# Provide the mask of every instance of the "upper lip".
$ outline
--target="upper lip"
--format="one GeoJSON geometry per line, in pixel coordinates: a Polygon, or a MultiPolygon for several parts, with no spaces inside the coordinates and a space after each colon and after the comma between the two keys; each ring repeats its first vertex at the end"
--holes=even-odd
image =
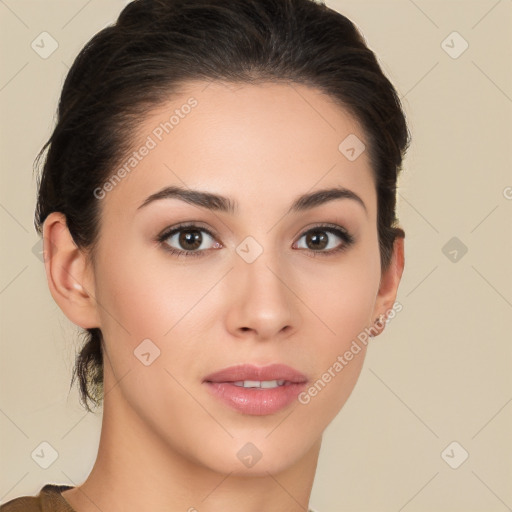
{"type": "Polygon", "coordinates": [[[283,364],[273,364],[265,366],[258,366],[250,364],[242,364],[228,367],[213,373],[204,378],[203,382],[233,382],[249,380],[256,381],[282,380],[294,383],[303,383],[308,380],[303,374],[291,367],[283,364]]]}

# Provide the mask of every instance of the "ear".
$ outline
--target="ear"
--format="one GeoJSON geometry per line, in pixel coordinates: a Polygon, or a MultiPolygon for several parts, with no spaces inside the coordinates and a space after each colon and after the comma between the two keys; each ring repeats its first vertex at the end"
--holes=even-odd
{"type": "Polygon", "coordinates": [[[92,268],[86,254],[76,246],[68,229],[65,215],[60,212],[52,212],[45,220],[43,227],[43,248],[45,268],[49,289],[55,301],[66,316],[75,324],[83,328],[99,327],[99,318],[97,311],[94,289],[94,277],[92,268]]]}
{"type": "Polygon", "coordinates": [[[404,237],[397,237],[394,242],[392,259],[387,270],[382,274],[378,293],[373,313],[373,323],[370,329],[373,336],[377,336],[384,330],[385,326],[386,312],[393,308],[396,298],[398,288],[404,268],[404,237]]]}

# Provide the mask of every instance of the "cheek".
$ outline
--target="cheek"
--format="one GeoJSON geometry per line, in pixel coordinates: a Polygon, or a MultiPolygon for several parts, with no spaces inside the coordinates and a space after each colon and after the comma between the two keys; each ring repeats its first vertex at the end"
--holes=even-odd
{"type": "MultiPolygon", "coordinates": [[[[96,274],[98,284],[97,297],[102,325],[101,329],[108,352],[109,363],[104,375],[111,387],[122,393],[127,401],[142,415],[158,418],[163,410],[172,417],[179,417],[179,411],[191,407],[191,402],[178,383],[197,375],[197,346],[190,342],[190,309],[198,300],[200,294],[196,285],[201,283],[200,277],[170,264],[165,265],[165,258],[151,258],[151,250],[140,248],[126,248],[120,242],[117,247],[124,248],[118,251],[113,247],[104,253],[103,264],[98,266],[96,274]],[[114,382],[125,376],[119,386],[114,382]]],[[[200,410],[196,408],[193,414],[200,414],[200,410]]]]}
{"type": "Polygon", "coordinates": [[[335,272],[332,268],[326,267],[305,273],[304,280],[301,286],[305,301],[318,316],[324,336],[320,336],[320,341],[325,340],[325,349],[322,353],[332,355],[332,350],[340,350],[363,330],[371,324],[373,310],[378,292],[380,277],[380,266],[378,257],[365,247],[354,251],[342,258],[335,272]]]}
{"type": "MultiPolygon", "coordinates": [[[[371,327],[373,309],[378,291],[380,276],[380,266],[377,243],[372,251],[366,246],[354,251],[340,263],[338,271],[334,277],[331,269],[325,270],[325,275],[317,271],[307,277],[308,281],[304,283],[303,290],[312,290],[307,293],[307,304],[317,315],[318,319],[310,318],[317,326],[317,333],[314,338],[315,344],[315,379],[312,387],[307,390],[302,404],[309,404],[332,419],[343,405],[355,386],[363,364],[369,339],[366,328],[371,327]]],[[[310,329],[314,326],[311,322],[310,329]]]]}
{"type": "Polygon", "coordinates": [[[198,298],[200,291],[197,287],[201,280],[184,268],[171,261],[167,262],[165,253],[158,254],[159,249],[118,241],[103,250],[102,264],[95,270],[98,285],[97,296],[104,329],[131,335],[135,342],[137,338],[160,338],[182,318],[198,298]]]}
{"type": "MultiPolygon", "coordinates": [[[[101,319],[101,327],[111,365],[115,375],[124,375],[131,371],[131,378],[137,381],[136,387],[129,392],[134,396],[174,394],[172,378],[166,370],[181,381],[200,374],[201,351],[205,349],[200,342],[204,338],[201,325],[204,320],[206,307],[208,313],[215,315],[211,300],[200,300],[215,283],[214,276],[206,276],[193,265],[189,266],[170,261],[165,254],[155,254],[155,249],[131,247],[120,243],[112,248],[97,270],[99,312],[101,319]],[[144,366],[144,357],[152,361],[148,367],[144,366]],[[155,394],[155,388],[162,391],[155,394]],[[116,251],[114,247],[124,248],[116,251]]],[[[125,386],[130,386],[128,378],[125,386]]]]}
{"type": "Polygon", "coordinates": [[[311,354],[314,360],[314,376],[308,388],[299,397],[299,402],[310,417],[316,417],[325,426],[336,416],[347,400],[355,387],[364,362],[368,341],[368,336],[365,330],[370,324],[368,320],[371,316],[376,290],[374,279],[368,279],[364,272],[358,272],[351,266],[351,272],[341,273],[336,283],[326,282],[322,292],[318,291],[310,296],[311,311],[318,311],[321,322],[315,319],[316,332],[312,329],[313,323],[309,327],[315,349],[311,354]]]}

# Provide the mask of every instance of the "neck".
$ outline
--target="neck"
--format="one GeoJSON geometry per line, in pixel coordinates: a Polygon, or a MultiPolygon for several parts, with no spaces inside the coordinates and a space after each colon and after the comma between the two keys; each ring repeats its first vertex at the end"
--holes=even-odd
{"type": "Polygon", "coordinates": [[[321,443],[321,437],[304,455],[291,466],[278,472],[263,469],[250,475],[233,471],[219,472],[180,452],[180,446],[171,446],[155,433],[126,403],[119,392],[112,391],[105,396],[101,435],[97,459],[89,476],[83,484],[61,494],[77,512],[97,512],[102,509],[111,512],[132,512],[149,509],[155,512],[205,512],[209,511],[238,512],[242,510],[246,512],[307,512],[321,443]]]}

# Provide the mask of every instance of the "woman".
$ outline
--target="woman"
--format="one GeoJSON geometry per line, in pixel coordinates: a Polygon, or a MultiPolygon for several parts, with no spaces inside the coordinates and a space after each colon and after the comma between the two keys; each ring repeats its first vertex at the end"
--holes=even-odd
{"type": "Polygon", "coordinates": [[[396,295],[404,265],[404,232],[398,227],[395,212],[397,178],[409,139],[405,119],[396,92],[352,23],[341,14],[311,0],[135,0],[124,9],[116,23],[99,32],[80,53],[67,76],[60,99],[57,126],[39,156],[47,150],[40,180],[35,224],[45,244],[45,267],[51,294],[68,319],[85,330],[87,340],[78,357],[75,372],[85,407],[104,405],[99,453],[89,477],[79,487],[46,485],[36,497],[17,498],[2,506],[1,511],[201,511],[307,511],[323,432],[343,406],[357,383],[369,338],[382,332],[387,317],[394,316],[396,295]]]}

